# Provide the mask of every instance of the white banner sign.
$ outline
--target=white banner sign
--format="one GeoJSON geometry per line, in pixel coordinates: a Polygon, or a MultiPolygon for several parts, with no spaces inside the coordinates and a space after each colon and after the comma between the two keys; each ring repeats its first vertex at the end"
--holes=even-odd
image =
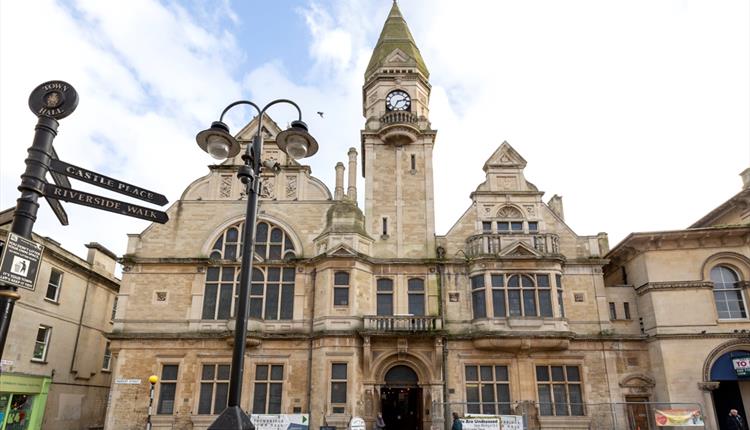
{"type": "Polygon", "coordinates": [[[501,415],[501,430],[523,430],[523,416],[507,415],[501,415]]]}
{"type": "Polygon", "coordinates": [[[365,421],[360,417],[352,417],[351,421],[349,426],[350,430],[365,430],[365,421]]]}
{"type": "Polygon", "coordinates": [[[115,384],[135,385],[141,384],[141,379],[123,379],[119,378],[115,380],[115,384]]]}
{"type": "Polygon", "coordinates": [[[463,428],[467,430],[523,430],[523,417],[514,415],[501,415],[497,416],[491,415],[471,415],[461,419],[464,425],[463,428]]]}
{"type": "Polygon", "coordinates": [[[250,417],[253,424],[256,430],[309,430],[309,414],[252,414],[250,417]]]}
{"type": "Polygon", "coordinates": [[[460,418],[463,424],[462,429],[465,430],[500,430],[500,418],[495,416],[493,417],[474,417],[460,418]]]}

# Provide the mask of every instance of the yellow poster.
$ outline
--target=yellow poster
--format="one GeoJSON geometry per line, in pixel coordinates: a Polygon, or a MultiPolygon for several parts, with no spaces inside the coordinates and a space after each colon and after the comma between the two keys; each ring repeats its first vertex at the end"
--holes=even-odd
{"type": "Polygon", "coordinates": [[[703,418],[699,409],[654,409],[654,414],[657,427],[658,426],[698,426],[703,427],[704,423],[703,418]]]}

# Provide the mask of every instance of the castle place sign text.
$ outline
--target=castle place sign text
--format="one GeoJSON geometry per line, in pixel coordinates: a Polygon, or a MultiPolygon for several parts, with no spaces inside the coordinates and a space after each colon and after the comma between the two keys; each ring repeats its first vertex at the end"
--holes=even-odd
{"type": "Polygon", "coordinates": [[[168,202],[165,196],[109,177],[80,167],[75,166],[59,160],[52,159],[50,163],[50,169],[55,172],[76,179],[119,193],[159,205],[163,205],[168,202]]]}
{"type": "Polygon", "coordinates": [[[47,183],[44,187],[44,194],[53,198],[94,208],[108,211],[124,215],[164,224],[168,221],[168,215],[164,212],[108,198],[54,185],[47,183]]]}

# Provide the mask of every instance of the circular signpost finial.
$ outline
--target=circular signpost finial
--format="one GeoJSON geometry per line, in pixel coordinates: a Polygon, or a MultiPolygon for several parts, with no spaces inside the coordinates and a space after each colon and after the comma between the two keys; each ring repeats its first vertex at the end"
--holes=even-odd
{"type": "Polygon", "coordinates": [[[73,113],[77,106],[79,101],[77,92],[71,85],[63,81],[49,81],[40,85],[33,90],[29,98],[29,106],[32,112],[39,117],[44,116],[56,119],[62,119],[73,113]]]}

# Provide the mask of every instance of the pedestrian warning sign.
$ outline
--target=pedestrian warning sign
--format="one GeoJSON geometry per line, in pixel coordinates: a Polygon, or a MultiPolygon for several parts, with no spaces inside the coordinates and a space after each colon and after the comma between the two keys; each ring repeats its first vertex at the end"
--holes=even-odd
{"type": "Polygon", "coordinates": [[[41,258],[44,246],[35,242],[12,233],[9,233],[7,241],[4,247],[2,257],[0,260],[0,282],[17,287],[34,290],[41,258]]]}

